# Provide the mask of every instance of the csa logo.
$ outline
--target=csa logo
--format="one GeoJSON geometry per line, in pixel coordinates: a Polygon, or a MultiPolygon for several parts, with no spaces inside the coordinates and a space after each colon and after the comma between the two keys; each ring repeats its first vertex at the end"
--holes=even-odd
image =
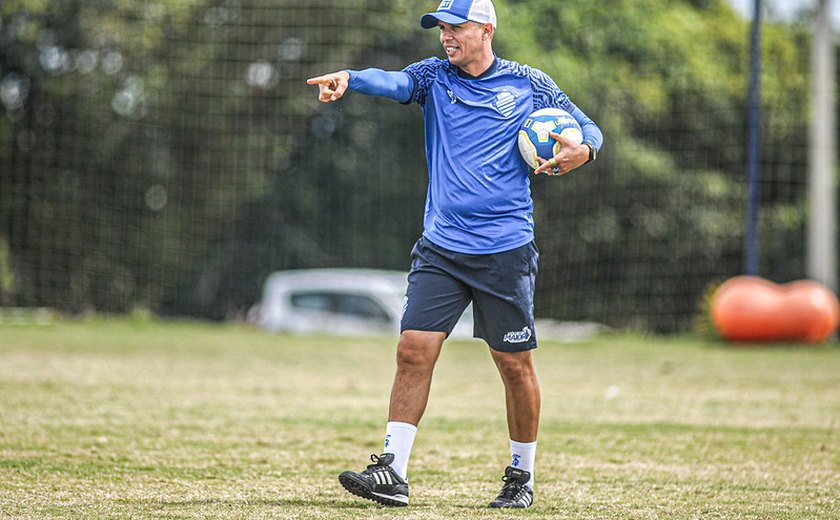
{"type": "Polygon", "coordinates": [[[512,466],[514,467],[518,467],[520,462],[520,455],[516,454],[512,455],[512,466]]]}
{"type": "Polygon", "coordinates": [[[508,117],[514,112],[516,105],[516,100],[513,94],[507,90],[503,90],[498,94],[497,94],[495,103],[496,107],[503,116],[508,117]]]}
{"type": "Polygon", "coordinates": [[[387,434],[385,438],[384,445],[385,448],[389,447],[391,434],[387,434]]]}

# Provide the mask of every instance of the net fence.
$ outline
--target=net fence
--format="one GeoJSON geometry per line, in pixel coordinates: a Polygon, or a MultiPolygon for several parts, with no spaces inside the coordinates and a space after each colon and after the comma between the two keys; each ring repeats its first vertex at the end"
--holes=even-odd
{"type": "MultiPolygon", "coordinates": [[[[151,311],[157,315],[241,319],[258,300],[265,277],[275,270],[317,267],[357,267],[408,270],[410,247],[420,234],[427,179],[420,109],[354,94],[335,104],[320,104],[305,78],[342,68],[397,68],[440,52],[436,34],[416,28],[418,15],[436,5],[384,0],[204,0],[23,2],[6,0],[0,16],[0,307],[50,307],[67,313],[151,311]]],[[[721,17],[735,29],[710,43],[697,39],[690,49],[644,40],[625,27],[651,6],[624,2],[613,12],[579,1],[565,2],[561,13],[549,2],[498,2],[501,21],[496,53],[543,68],[603,128],[607,139],[599,160],[564,178],[532,177],[540,265],[536,306],[537,316],[667,332],[689,329],[709,285],[741,272],[745,197],[746,85],[746,21],[727,15],[723,2],[678,2],[687,19],[697,13],[721,17]],[[541,42],[529,24],[537,16],[569,28],[552,42],[541,42]],[[579,56],[604,57],[592,69],[579,56]],[[587,27],[577,27],[578,15],[586,15],[587,27]],[[685,57],[710,63],[682,64],[685,57]]],[[[803,276],[807,125],[807,32],[777,23],[765,52],[770,63],[764,103],[760,233],[762,274],[781,282],[803,276]]]]}

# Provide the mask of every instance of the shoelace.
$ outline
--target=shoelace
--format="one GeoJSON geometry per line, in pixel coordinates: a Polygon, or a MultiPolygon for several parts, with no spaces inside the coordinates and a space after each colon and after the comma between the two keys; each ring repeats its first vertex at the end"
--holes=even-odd
{"type": "Polygon", "coordinates": [[[523,488],[524,487],[515,480],[515,479],[503,476],[501,481],[505,482],[499,494],[499,498],[507,499],[512,500],[518,496],[523,488]]]}
{"type": "Polygon", "coordinates": [[[374,464],[370,465],[371,466],[378,466],[380,465],[381,457],[380,457],[375,454],[371,454],[370,459],[374,464]]]}
{"type": "Polygon", "coordinates": [[[374,463],[367,466],[365,473],[371,473],[377,471],[383,471],[390,466],[380,464],[381,458],[373,453],[370,457],[370,460],[374,463]]]}

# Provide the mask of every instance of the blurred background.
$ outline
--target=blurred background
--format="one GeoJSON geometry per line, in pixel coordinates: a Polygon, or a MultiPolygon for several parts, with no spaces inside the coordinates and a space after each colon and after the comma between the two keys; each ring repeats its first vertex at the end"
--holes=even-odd
{"type": "MultiPolygon", "coordinates": [[[[147,312],[212,320],[241,320],[258,300],[267,275],[282,269],[340,267],[408,270],[410,247],[420,234],[427,179],[420,108],[354,94],[335,104],[320,104],[305,78],[344,68],[398,68],[431,55],[442,56],[436,32],[419,29],[418,16],[437,7],[436,0],[4,0],[0,10],[0,307],[47,307],[68,314],[147,312]]],[[[562,178],[532,177],[537,240],[541,253],[536,316],[663,333],[690,330],[710,288],[744,269],[751,0],[495,0],[500,23],[493,45],[498,55],[543,69],[603,129],[606,141],[597,161],[562,178]]],[[[758,273],[779,283],[804,277],[808,196],[810,69],[815,1],[766,0],[763,7],[758,205],[758,273]]]]}

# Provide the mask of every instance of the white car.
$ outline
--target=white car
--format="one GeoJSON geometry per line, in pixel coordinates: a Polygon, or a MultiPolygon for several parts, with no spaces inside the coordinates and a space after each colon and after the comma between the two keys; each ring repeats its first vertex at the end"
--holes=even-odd
{"type": "MultiPolygon", "coordinates": [[[[407,272],[361,269],[306,269],[300,270],[279,271],[269,275],[264,284],[261,302],[249,312],[249,320],[267,331],[300,334],[367,335],[398,334],[407,285],[407,272]]],[[[456,325],[451,337],[471,338],[473,331],[472,308],[471,304],[456,325]]]]}

